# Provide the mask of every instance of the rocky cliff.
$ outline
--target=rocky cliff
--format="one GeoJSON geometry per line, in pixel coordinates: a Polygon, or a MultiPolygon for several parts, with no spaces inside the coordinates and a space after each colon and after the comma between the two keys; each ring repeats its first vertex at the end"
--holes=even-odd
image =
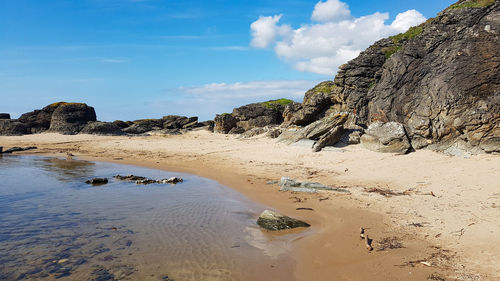
{"type": "Polygon", "coordinates": [[[285,118],[292,124],[305,126],[334,112],[348,112],[350,116],[346,126],[360,125],[365,128],[375,122],[395,122],[403,125],[405,133],[414,149],[428,148],[442,151],[452,147],[477,152],[500,152],[500,2],[493,0],[479,0],[467,1],[461,0],[421,25],[411,28],[405,33],[381,40],[375,43],[357,57],[341,67],[333,81],[320,84],[304,100],[301,106],[289,109],[285,118]]]}

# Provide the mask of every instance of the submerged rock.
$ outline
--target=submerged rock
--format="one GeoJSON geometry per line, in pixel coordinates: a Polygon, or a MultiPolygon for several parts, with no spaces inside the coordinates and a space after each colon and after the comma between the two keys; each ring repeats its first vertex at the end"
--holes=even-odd
{"type": "Polygon", "coordinates": [[[91,179],[86,181],[85,183],[95,185],[101,185],[106,184],[108,183],[108,179],[106,178],[93,178],[91,179]]]}
{"type": "Polygon", "coordinates": [[[309,227],[311,224],[286,216],[282,215],[273,211],[268,210],[264,210],[258,218],[257,223],[259,226],[268,230],[274,231],[287,229],[291,229],[299,227],[309,227]]]}
{"type": "Polygon", "coordinates": [[[155,180],[140,176],[130,175],[125,176],[117,175],[113,177],[119,180],[133,181],[137,184],[145,184],[143,185],[152,184],[176,184],[182,182],[183,182],[183,178],[173,177],[166,179],[155,180]]]}

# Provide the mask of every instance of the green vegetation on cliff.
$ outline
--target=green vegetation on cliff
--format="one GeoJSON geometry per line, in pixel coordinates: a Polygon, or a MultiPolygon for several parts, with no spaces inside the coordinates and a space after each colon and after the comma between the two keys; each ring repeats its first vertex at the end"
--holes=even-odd
{"type": "Polygon", "coordinates": [[[270,109],[275,108],[279,107],[277,106],[283,106],[292,103],[293,101],[289,99],[281,98],[283,99],[272,100],[264,102],[261,103],[261,105],[265,107],[270,109]]]}

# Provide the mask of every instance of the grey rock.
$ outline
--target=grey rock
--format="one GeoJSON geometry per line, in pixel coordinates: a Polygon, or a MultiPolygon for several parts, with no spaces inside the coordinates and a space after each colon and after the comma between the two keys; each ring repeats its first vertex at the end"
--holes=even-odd
{"type": "Polygon", "coordinates": [[[402,124],[395,122],[389,122],[385,123],[378,121],[371,124],[368,128],[365,133],[361,138],[361,144],[366,148],[373,151],[379,152],[404,154],[409,150],[410,144],[404,128],[402,124]]]}
{"type": "Polygon", "coordinates": [[[268,210],[264,210],[259,217],[256,223],[263,228],[268,230],[275,231],[295,228],[300,227],[309,227],[311,224],[286,216],[282,215],[273,211],[268,210]]]}
{"type": "Polygon", "coordinates": [[[86,126],[88,122],[96,121],[96,116],[94,108],[82,103],[62,103],[56,108],[52,114],[49,131],[56,132],[64,134],[77,134],[86,126]]]}
{"type": "Polygon", "coordinates": [[[293,132],[282,133],[280,137],[280,141],[289,144],[291,144],[303,139],[317,140],[323,135],[327,133],[336,127],[343,125],[348,118],[348,114],[343,112],[339,112],[341,113],[336,113],[324,118],[314,122],[301,129],[297,130],[293,132]]]}
{"type": "Polygon", "coordinates": [[[89,122],[80,132],[80,133],[85,134],[106,135],[111,135],[109,136],[118,135],[123,135],[124,133],[121,129],[116,123],[112,122],[107,122],[95,121],[93,122],[89,122]]]}
{"type": "Polygon", "coordinates": [[[328,132],[322,135],[313,147],[313,152],[318,152],[322,150],[325,146],[331,146],[336,144],[340,139],[344,131],[343,126],[341,125],[333,128],[328,132]]]}
{"type": "Polygon", "coordinates": [[[61,105],[66,104],[65,102],[58,102],[45,106],[44,108],[35,110],[31,112],[25,113],[20,116],[19,121],[25,124],[27,128],[28,132],[26,133],[39,133],[49,130],[53,112],[61,105]]]}
{"type": "Polygon", "coordinates": [[[9,113],[0,113],[0,119],[11,119],[11,118],[9,113]]]}
{"type": "Polygon", "coordinates": [[[174,177],[170,177],[172,178],[158,180],[157,182],[163,184],[176,184],[184,181],[183,180],[182,178],[174,177]]]}
{"type": "Polygon", "coordinates": [[[287,109],[287,115],[286,117],[289,124],[305,126],[323,117],[328,108],[332,105],[332,100],[331,102],[330,96],[332,92],[336,86],[332,81],[326,81],[319,84],[305,93],[304,99],[302,103],[300,109],[298,106],[294,105],[288,108],[287,109]]]}
{"type": "Polygon", "coordinates": [[[122,129],[129,127],[131,124],[128,123],[124,121],[120,120],[116,120],[114,121],[113,122],[113,123],[122,129]]]}
{"type": "Polygon", "coordinates": [[[225,114],[217,114],[215,118],[214,119],[215,125],[214,127],[214,131],[218,133],[222,133],[226,134],[230,132],[235,126],[236,128],[236,123],[239,121],[234,116],[228,113],[223,113],[225,114]]]}
{"type": "Polygon", "coordinates": [[[295,180],[288,177],[282,177],[279,184],[280,186],[280,191],[306,192],[309,193],[316,193],[320,190],[327,190],[341,192],[349,192],[348,190],[340,188],[334,188],[315,182],[300,182],[295,180]]]}
{"type": "Polygon", "coordinates": [[[19,120],[5,119],[0,119],[0,135],[21,135],[29,133],[28,128],[24,123],[17,121],[19,120]]]}

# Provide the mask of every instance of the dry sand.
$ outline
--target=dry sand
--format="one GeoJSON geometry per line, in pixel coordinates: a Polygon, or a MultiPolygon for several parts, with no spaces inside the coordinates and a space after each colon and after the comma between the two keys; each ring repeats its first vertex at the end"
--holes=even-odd
{"type": "Polygon", "coordinates": [[[312,224],[312,229],[299,236],[290,246],[296,261],[295,276],[300,280],[500,280],[500,156],[482,155],[460,158],[429,151],[419,151],[405,155],[374,153],[357,145],[313,154],[308,147],[288,146],[271,139],[259,138],[242,139],[232,135],[213,134],[206,131],[196,131],[177,136],[102,137],[87,135],[65,136],[57,134],[43,134],[8,137],[0,136],[0,146],[38,146],[38,153],[62,153],[69,151],[76,155],[90,159],[133,164],[181,172],[188,172],[214,179],[239,191],[252,199],[272,207],[287,215],[303,219],[312,224]],[[348,188],[352,194],[325,192],[310,194],[279,192],[277,185],[265,184],[269,181],[279,180],[282,176],[348,188]],[[395,237],[400,240],[404,248],[377,251],[380,241],[387,237],[395,237]],[[359,237],[359,226],[364,226],[374,242],[375,251],[368,253],[359,237]],[[387,197],[367,189],[387,189],[403,194],[387,197]],[[295,209],[299,207],[313,208],[313,211],[295,209]]]}

